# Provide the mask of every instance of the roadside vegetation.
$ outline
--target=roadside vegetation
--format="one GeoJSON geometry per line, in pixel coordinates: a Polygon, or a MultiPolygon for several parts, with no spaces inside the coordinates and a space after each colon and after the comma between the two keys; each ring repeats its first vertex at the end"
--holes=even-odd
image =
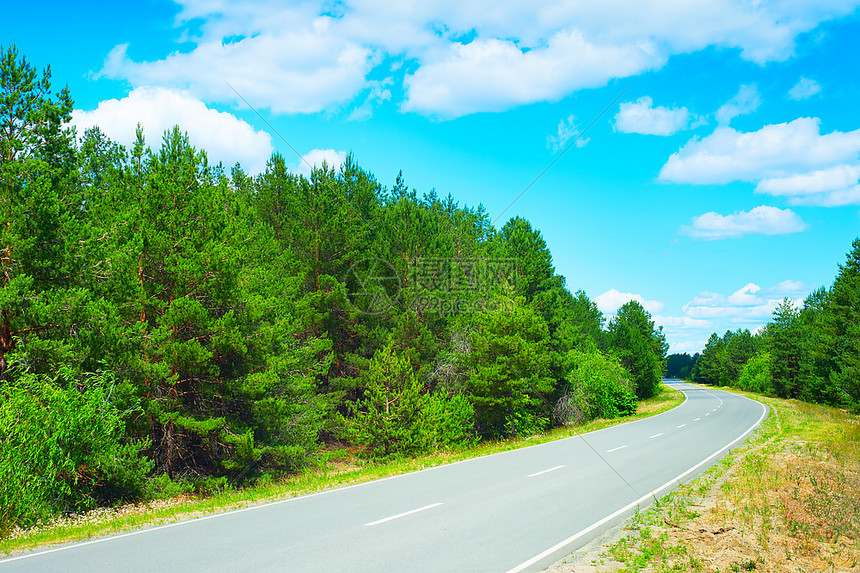
{"type": "Polygon", "coordinates": [[[0,543],[0,555],[13,555],[25,550],[75,541],[183,520],[354,484],[561,439],[660,414],[683,402],[683,393],[668,386],[654,397],[641,401],[636,413],[624,419],[595,419],[583,424],[573,423],[536,435],[483,442],[447,451],[390,461],[374,461],[358,454],[357,448],[338,448],[325,452],[317,465],[302,472],[279,480],[259,481],[246,487],[213,491],[206,495],[196,493],[189,487],[178,486],[172,492],[164,491],[161,498],[145,502],[96,509],[86,512],[55,517],[28,528],[14,528],[0,543]]]}
{"type": "Polygon", "coordinates": [[[752,437],[697,479],[660,499],[655,505],[634,517],[615,540],[596,551],[576,553],[554,566],[553,571],[723,573],[745,571],[783,573],[855,571],[860,567],[860,418],[838,408],[739,392],[768,404],[772,413],[752,437]]]}
{"type": "Polygon", "coordinates": [[[701,355],[678,354],[667,357],[667,375],[671,377],[688,378],[697,383],[731,387],[783,398],[790,398],[843,408],[856,414],[860,413],[860,238],[852,242],[843,264],[838,264],[835,278],[830,287],[817,289],[801,302],[786,298],[774,309],[772,321],[754,335],[748,330],[727,331],[724,335],[712,334],[701,355]]]}
{"type": "Polygon", "coordinates": [[[69,125],[74,104],[68,89],[54,90],[49,68],[40,71],[13,47],[0,47],[0,538],[61,516],[168,498],[257,495],[247,492],[294,477],[300,482],[343,462],[343,451],[370,468],[383,461],[405,468],[427,455],[534,435],[600,418],[628,416],[659,391],[667,347],[662,331],[638,302],[628,302],[608,321],[585,292],[571,290],[555,269],[545,240],[529,222],[517,216],[497,227],[483,207],[460,206],[453,198],[411,189],[400,175],[387,187],[349,157],[337,170],[323,164],[306,176],[290,172],[290,160],[274,153],[262,174],[248,174],[239,166],[212,165],[178,128],[167,131],[160,142],[145,142],[141,128],[129,149],[110,140],[97,127],[78,134],[69,125]]]}

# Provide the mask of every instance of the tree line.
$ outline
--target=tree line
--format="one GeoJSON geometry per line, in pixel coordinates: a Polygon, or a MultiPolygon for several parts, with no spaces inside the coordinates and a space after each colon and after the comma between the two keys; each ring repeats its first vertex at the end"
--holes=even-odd
{"type": "Polygon", "coordinates": [[[259,176],[213,164],[177,127],[167,132],[153,148],[140,130],[129,149],[112,141],[96,127],[80,135],[68,126],[74,104],[68,88],[53,92],[49,67],[40,72],[13,46],[0,50],[0,427],[0,532],[55,514],[193,489],[204,491],[276,477],[305,468],[324,449],[351,445],[370,458],[386,458],[543,431],[553,426],[633,413],[639,400],[658,393],[667,348],[662,331],[638,302],[627,302],[608,322],[585,292],[568,290],[539,231],[517,216],[496,230],[482,207],[470,208],[431,192],[421,195],[400,176],[386,188],[350,156],[337,170],[325,165],[304,176],[289,171],[285,158],[275,153],[259,176]]]}
{"type": "Polygon", "coordinates": [[[749,330],[728,331],[721,337],[715,333],[711,335],[701,355],[672,355],[667,358],[667,375],[691,379],[699,383],[732,386],[756,392],[834,406],[860,413],[860,239],[855,239],[843,263],[838,265],[836,277],[829,288],[822,287],[814,291],[799,306],[786,297],[774,311],[772,320],[757,334],[751,334],[749,330]]]}

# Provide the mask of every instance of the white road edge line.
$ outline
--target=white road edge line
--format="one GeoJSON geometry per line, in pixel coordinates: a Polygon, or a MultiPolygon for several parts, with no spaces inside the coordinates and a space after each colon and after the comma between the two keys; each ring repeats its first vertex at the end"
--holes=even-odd
{"type": "Polygon", "coordinates": [[[609,450],[607,450],[607,453],[609,453],[617,451],[623,449],[627,447],[627,445],[623,445],[609,450]]]}
{"type": "Polygon", "coordinates": [[[511,569],[506,573],[519,573],[530,566],[603,525],[639,505],[648,499],[684,478],[744,438],[757,428],[768,413],[768,408],[763,404],[759,402],[762,407],[763,411],[758,421],[736,439],[683,473],[654,490],[571,536],[530,559],[511,569]]]}
{"type": "Polygon", "coordinates": [[[653,439],[663,435],[665,434],[662,432],[657,434],[656,434],[649,437],[649,439],[653,439]]]}
{"type": "Polygon", "coordinates": [[[442,501],[437,503],[431,504],[426,506],[381,519],[371,522],[364,524],[365,527],[369,527],[377,525],[413,514],[430,509],[443,505],[442,501]]]}
{"type": "Polygon", "coordinates": [[[566,466],[562,465],[559,465],[548,469],[531,474],[530,474],[526,477],[534,477],[554,471],[562,468],[566,466]]]}

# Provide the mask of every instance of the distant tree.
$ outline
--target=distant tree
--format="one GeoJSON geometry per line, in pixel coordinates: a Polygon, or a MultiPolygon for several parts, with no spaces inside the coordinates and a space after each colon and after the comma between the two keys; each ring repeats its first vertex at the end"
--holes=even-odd
{"type": "Polygon", "coordinates": [[[687,379],[689,378],[693,363],[693,358],[687,353],[681,354],[671,354],[667,357],[666,364],[665,377],[670,378],[687,379]]]}
{"type": "Polygon", "coordinates": [[[790,299],[785,298],[773,312],[774,321],[768,325],[766,333],[767,347],[770,354],[770,368],[773,388],[777,395],[784,398],[798,398],[802,389],[803,360],[802,333],[799,327],[799,312],[790,299]]]}

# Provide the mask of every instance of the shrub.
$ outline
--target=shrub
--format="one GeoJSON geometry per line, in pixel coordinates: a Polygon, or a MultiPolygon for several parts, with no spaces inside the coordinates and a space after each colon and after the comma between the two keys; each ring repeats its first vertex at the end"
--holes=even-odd
{"type": "Polygon", "coordinates": [[[88,510],[102,504],[134,499],[144,495],[145,476],[152,468],[152,462],[137,453],[147,444],[123,442],[123,424],[120,414],[108,400],[105,386],[111,381],[107,374],[91,375],[81,384],[74,383],[70,372],[63,370],[53,379],[27,372],[0,387],[0,531],[16,525],[26,526],[59,512],[88,510]]]}
{"type": "Polygon", "coordinates": [[[607,356],[595,350],[585,352],[574,350],[566,356],[574,365],[567,377],[569,386],[556,406],[556,420],[561,423],[580,423],[597,418],[613,418],[634,414],[637,406],[635,393],[629,380],[629,375],[616,358],[607,356]]]}

